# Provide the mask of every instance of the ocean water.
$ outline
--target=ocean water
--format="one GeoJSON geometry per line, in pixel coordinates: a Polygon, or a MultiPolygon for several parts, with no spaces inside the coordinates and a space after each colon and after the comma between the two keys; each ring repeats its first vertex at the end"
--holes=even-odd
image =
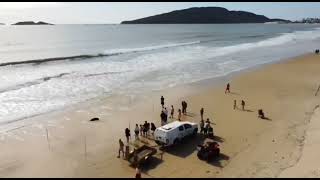
{"type": "Polygon", "coordinates": [[[44,26],[0,26],[0,126],[10,124],[35,115],[53,111],[92,99],[117,95],[134,95],[167,88],[211,78],[223,76],[233,72],[252,67],[261,64],[273,62],[310,52],[319,47],[320,39],[320,25],[292,24],[207,24],[205,25],[66,25],[44,26]]]}

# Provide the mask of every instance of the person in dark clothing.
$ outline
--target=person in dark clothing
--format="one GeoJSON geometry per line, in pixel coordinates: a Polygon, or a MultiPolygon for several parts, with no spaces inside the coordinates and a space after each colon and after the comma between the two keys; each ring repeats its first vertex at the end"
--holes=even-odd
{"type": "Polygon", "coordinates": [[[245,107],[245,101],[243,99],[241,102],[242,110],[244,111],[245,110],[244,105],[245,107]]]}
{"type": "Polygon", "coordinates": [[[182,113],[185,114],[186,114],[186,111],[187,105],[186,101],[182,101],[182,113]]]}
{"type": "Polygon", "coordinates": [[[127,143],[129,143],[129,139],[131,135],[130,136],[130,131],[127,127],[125,130],[125,134],[127,141],[127,143]]]}
{"type": "Polygon", "coordinates": [[[153,136],[154,134],[155,129],[156,131],[156,127],[154,123],[151,123],[151,129],[153,136]]]}
{"type": "Polygon", "coordinates": [[[228,82],[225,92],[226,95],[227,92],[230,93],[230,84],[228,82]]]}
{"type": "Polygon", "coordinates": [[[147,133],[149,136],[151,128],[151,125],[148,121],[147,126],[147,133]]]}
{"type": "Polygon", "coordinates": [[[204,128],[205,124],[203,118],[200,122],[200,133],[204,133],[204,128]]]}
{"type": "Polygon", "coordinates": [[[201,118],[201,120],[203,120],[204,108],[201,108],[200,112],[201,118]]]}
{"type": "Polygon", "coordinates": [[[163,110],[160,115],[161,119],[161,122],[162,124],[166,123],[166,115],[163,110]]]}
{"type": "Polygon", "coordinates": [[[146,138],[147,136],[148,128],[148,124],[146,120],[143,126],[143,133],[146,138]]]}
{"type": "Polygon", "coordinates": [[[165,97],[161,96],[161,101],[162,109],[164,106],[164,98],[165,97]]]}

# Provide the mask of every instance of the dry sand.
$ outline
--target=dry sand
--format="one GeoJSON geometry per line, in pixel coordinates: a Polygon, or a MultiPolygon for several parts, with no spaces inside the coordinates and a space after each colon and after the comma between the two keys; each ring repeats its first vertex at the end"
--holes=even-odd
{"type": "MultiPolygon", "coordinates": [[[[203,82],[210,84],[197,85],[193,84],[148,94],[139,98],[136,102],[128,101],[128,97],[114,97],[73,107],[65,110],[36,117],[32,119],[32,123],[21,128],[1,134],[0,177],[134,177],[135,173],[134,168],[129,167],[127,161],[117,158],[118,142],[119,137],[125,140],[124,129],[130,124],[132,135],[135,122],[141,124],[146,120],[155,122],[158,127],[160,123],[160,96],[163,95],[167,106],[174,105],[176,112],[181,106],[181,100],[185,99],[188,103],[188,116],[183,117],[184,120],[199,122],[200,118],[199,113],[201,107],[205,109],[204,117],[213,120],[216,140],[220,142],[222,155],[219,160],[209,163],[199,160],[196,155],[196,144],[202,144],[203,138],[199,137],[185,141],[181,146],[173,148],[165,152],[158,151],[157,155],[143,171],[142,177],[278,177],[281,172],[299,165],[299,161],[303,148],[306,131],[315,106],[319,103],[319,96],[314,96],[319,86],[320,68],[320,56],[307,55],[279,63],[263,66],[251,71],[233,75],[230,81],[232,94],[224,94],[225,78],[219,82],[207,80],[203,82]],[[233,102],[235,98],[240,105],[240,100],[246,100],[246,111],[233,110],[233,102]],[[262,120],[257,117],[257,111],[261,107],[264,111],[269,120],[262,120]],[[100,121],[88,122],[93,117],[100,117],[100,121]],[[122,104],[131,104],[130,108],[124,108],[122,104]],[[48,130],[48,139],[46,134],[48,130]]],[[[143,140],[152,145],[156,145],[150,140],[143,140]]]]}

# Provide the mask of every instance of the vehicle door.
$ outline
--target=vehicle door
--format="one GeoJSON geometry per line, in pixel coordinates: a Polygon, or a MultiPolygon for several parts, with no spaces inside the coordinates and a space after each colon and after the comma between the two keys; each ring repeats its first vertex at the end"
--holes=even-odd
{"type": "Polygon", "coordinates": [[[193,133],[193,129],[191,125],[189,124],[184,124],[185,134],[185,136],[190,135],[193,133]]]}
{"type": "Polygon", "coordinates": [[[178,127],[178,136],[180,140],[184,138],[185,134],[185,130],[183,125],[182,125],[178,127]]]}

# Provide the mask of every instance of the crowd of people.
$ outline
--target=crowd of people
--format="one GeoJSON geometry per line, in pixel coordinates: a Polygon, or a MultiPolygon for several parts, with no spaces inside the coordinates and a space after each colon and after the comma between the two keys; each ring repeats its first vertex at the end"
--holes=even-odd
{"type": "MultiPolygon", "coordinates": [[[[155,124],[145,121],[144,124],[139,124],[141,125],[136,124],[135,127],[134,132],[135,136],[135,140],[139,140],[141,136],[142,137],[146,137],[147,138],[150,134],[150,132],[153,136],[156,129],[156,128],[155,124]]],[[[201,120],[199,126],[200,124],[200,134],[202,134],[206,136],[214,136],[213,130],[212,123],[208,117],[205,122],[204,119],[204,110],[203,106],[200,110],[200,114],[201,120]]],[[[169,113],[167,107],[165,107],[165,103],[163,95],[162,97],[161,95],[160,102],[162,109],[160,114],[161,122],[161,126],[162,126],[168,123],[168,115],[170,119],[174,118],[175,109],[174,108],[171,104],[170,115],[167,113],[169,113]]],[[[181,103],[181,109],[178,109],[178,113],[177,118],[180,122],[181,120],[182,114],[185,115],[187,114],[187,103],[184,99],[181,103]]],[[[119,140],[119,149],[118,158],[120,158],[121,153],[122,153],[123,158],[125,153],[124,148],[124,144],[120,138],[119,140]]],[[[131,137],[130,130],[131,129],[127,128],[125,130],[125,134],[127,142],[128,144],[131,137]]],[[[262,118],[262,119],[266,118],[262,109],[258,109],[258,117],[262,118]]],[[[139,168],[137,166],[136,173],[136,177],[139,178],[141,177],[141,173],[139,168]]],[[[245,110],[245,106],[246,104],[244,100],[241,100],[241,108],[244,112],[245,110]]],[[[225,90],[225,94],[230,93],[230,84],[228,83],[225,90]]],[[[237,100],[234,100],[233,109],[238,109],[237,104],[237,100]]]]}

